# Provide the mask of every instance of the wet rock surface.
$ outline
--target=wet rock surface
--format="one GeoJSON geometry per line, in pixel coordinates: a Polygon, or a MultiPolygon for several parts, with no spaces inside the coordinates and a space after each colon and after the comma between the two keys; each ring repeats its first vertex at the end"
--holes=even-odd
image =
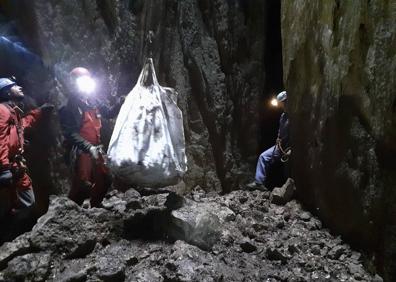
{"type": "Polygon", "coordinates": [[[300,198],[307,205],[318,212],[321,218],[333,231],[344,235],[351,242],[371,251],[376,258],[376,264],[379,270],[386,274],[385,281],[396,281],[396,216],[396,168],[395,164],[396,150],[396,97],[394,89],[396,88],[395,72],[396,56],[395,42],[396,5],[387,1],[339,1],[335,0],[314,2],[308,0],[296,1],[282,0],[282,29],[284,80],[289,95],[288,102],[290,106],[291,138],[293,146],[292,169],[300,198]]]}
{"type": "Polygon", "coordinates": [[[372,281],[375,277],[363,268],[360,254],[352,249],[339,238],[322,229],[320,221],[308,213],[294,200],[283,206],[272,204],[269,199],[269,192],[253,191],[236,191],[224,196],[210,195],[197,191],[184,197],[171,193],[142,196],[134,189],[123,193],[112,191],[104,201],[104,208],[83,209],[64,197],[53,197],[47,214],[41,217],[33,230],[0,247],[0,281],[187,281],[372,281]]]}

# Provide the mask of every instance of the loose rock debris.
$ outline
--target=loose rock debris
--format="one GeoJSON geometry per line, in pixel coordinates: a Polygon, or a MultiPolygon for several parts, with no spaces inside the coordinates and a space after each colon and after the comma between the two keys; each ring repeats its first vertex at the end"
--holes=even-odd
{"type": "Polygon", "coordinates": [[[40,218],[33,230],[0,247],[0,281],[174,281],[364,281],[383,281],[378,275],[370,274],[363,268],[360,254],[322,228],[319,220],[301,208],[300,204],[293,200],[282,206],[270,203],[270,192],[253,191],[235,191],[224,196],[208,195],[198,192],[184,197],[171,193],[142,196],[134,189],[123,193],[111,191],[104,202],[104,208],[83,209],[66,198],[53,197],[47,214],[40,218]]]}

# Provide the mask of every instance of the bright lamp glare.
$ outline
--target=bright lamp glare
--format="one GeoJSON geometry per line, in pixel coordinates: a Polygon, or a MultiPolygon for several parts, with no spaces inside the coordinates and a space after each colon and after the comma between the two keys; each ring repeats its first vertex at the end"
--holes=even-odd
{"type": "Polygon", "coordinates": [[[278,102],[276,98],[273,98],[270,103],[271,103],[272,106],[277,107],[278,106],[278,102]]]}
{"type": "Polygon", "coordinates": [[[96,88],[96,84],[94,80],[91,77],[87,76],[77,77],[76,82],[77,86],[80,91],[87,94],[91,94],[95,89],[96,88]]]}

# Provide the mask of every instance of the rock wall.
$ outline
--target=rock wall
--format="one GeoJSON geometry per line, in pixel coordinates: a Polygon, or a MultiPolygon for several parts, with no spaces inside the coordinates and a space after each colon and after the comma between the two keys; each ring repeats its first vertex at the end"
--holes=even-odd
{"type": "Polygon", "coordinates": [[[318,1],[303,0],[293,1],[282,0],[282,30],[284,79],[289,96],[292,129],[293,151],[293,172],[301,199],[319,214],[326,224],[355,244],[368,250],[373,256],[377,265],[384,274],[385,280],[393,282],[396,278],[396,203],[396,171],[395,167],[396,147],[396,108],[395,81],[396,5],[395,1],[338,1],[334,0],[318,1]]]}
{"type": "MultiPolygon", "coordinates": [[[[147,52],[146,39],[149,29],[154,31],[153,55],[160,83],[175,88],[179,94],[178,103],[184,114],[189,170],[185,180],[188,187],[200,186],[207,191],[231,191],[252,176],[252,165],[255,161],[257,146],[257,126],[259,101],[262,97],[265,86],[265,66],[264,62],[267,4],[260,1],[193,0],[180,1],[172,0],[131,1],[113,0],[100,1],[90,0],[70,0],[52,1],[37,0],[33,1],[22,1],[34,20],[33,29],[37,35],[34,44],[48,66],[52,68],[59,82],[63,81],[70,69],[78,64],[92,69],[101,82],[99,94],[111,100],[116,96],[127,94],[135,83],[147,52]]],[[[52,98],[59,104],[62,89],[58,83],[58,88],[52,98]]],[[[109,139],[109,129],[104,138],[109,139]]],[[[60,136],[56,143],[61,144],[60,136]]]]}

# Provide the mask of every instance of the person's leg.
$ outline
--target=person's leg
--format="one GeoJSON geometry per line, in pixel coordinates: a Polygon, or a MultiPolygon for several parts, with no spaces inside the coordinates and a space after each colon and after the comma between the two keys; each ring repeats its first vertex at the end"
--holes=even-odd
{"type": "Polygon", "coordinates": [[[11,240],[17,236],[23,233],[28,231],[32,228],[36,221],[36,217],[34,211],[35,198],[31,180],[29,176],[25,172],[17,181],[16,179],[14,194],[14,201],[12,209],[10,213],[10,222],[9,231],[6,237],[7,241],[11,240]]]}
{"type": "Polygon", "coordinates": [[[265,185],[265,183],[268,171],[269,166],[275,161],[280,158],[280,153],[277,147],[278,146],[273,146],[262,153],[259,157],[257,164],[256,170],[255,181],[256,183],[261,185],[265,185]]]}
{"type": "Polygon", "coordinates": [[[29,176],[25,173],[17,180],[16,185],[16,192],[17,200],[14,207],[17,210],[31,209],[34,205],[35,203],[35,198],[31,180],[29,176]]]}
{"type": "Polygon", "coordinates": [[[17,192],[18,201],[16,206],[14,210],[14,216],[16,221],[22,223],[22,222],[25,224],[21,224],[21,230],[24,231],[29,229],[32,224],[35,220],[34,210],[35,198],[33,189],[29,188],[31,189],[24,190],[19,189],[17,192]]]}
{"type": "Polygon", "coordinates": [[[86,197],[84,197],[84,193],[81,192],[81,188],[82,184],[76,171],[76,174],[73,176],[71,188],[67,197],[79,205],[82,205],[83,202],[86,197]]]}
{"type": "Polygon", "coordinates": [[[17,200],[15,184],[11,187],[1,187],[0,190],[0,245],[6,241],[9,241],[13,239],[12,235],[13,233],[13,222],[14,214],[13,209],[17,200]]]}
{"type": "Polygon", "coordinates": [[[12,187],[1,187],[0,190],[0,220],[4,219],[4,217],[7,217],[17,201],[15,188],[14,186],[12,187]]]}
{"type": "Polygon", "coordinates": [[[91,207],[100,207],[103,199],[105,196],[108,190],[110,185],[111,185],[109,172],[107,168],[105,167],[104,166],[103,162],[100,163],[96,165],[95,164],[94,177],[94,185],[91,191],[91,207]]]}
{"type": "Polygon", "coordinates": [[[9,199],[9,193],[8,188],[4,187],[0,187],[0,223],[9,210],[10,207],[8,197],[9,199]]]}
{"type": "Polygon", "coordinates": [[[77,158],[76,162],[76,166],[72,182],[72,186],[70,191],[68,197],[79,205],[81,205],[89,196],[92,185],[91,178],[92,180],[92,162],[91,158],[89,154],[81,153],[77,158]]]}

